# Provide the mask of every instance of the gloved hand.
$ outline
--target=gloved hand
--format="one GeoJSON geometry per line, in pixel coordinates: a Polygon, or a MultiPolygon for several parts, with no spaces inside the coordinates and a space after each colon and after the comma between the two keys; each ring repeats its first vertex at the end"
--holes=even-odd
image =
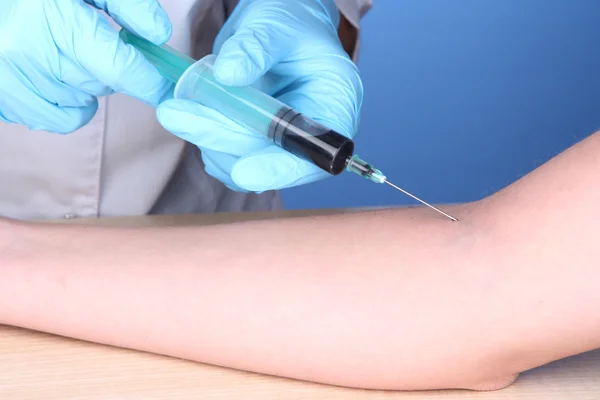
{"type": "MultiPolygon", "coordinates": [[[[345,52],[337,36],[339,13],[333,0],[242,0],[217,37],[214,53],[218,55],[214,65],[215,78],[224,85],[237,86],[251,85],[274,96],[287,105],[344,135],[352,137],[356,134],[363,91],[357,68],[345,52]]],[[[207,173],[221,181],[232,190],[259,192],[290,187],[315,181],[330,176],[326,172],[278,147],[262,137],[248,131],[219,113],[193,102],[181,100],[168,100],[158,107],[158,119],[167,130],[200,147],[207,173]]]]}
{"type": "MultiPolygon", "coordinates": [[[[118,33],[111,27],[107,18],[80,0],[0,0],[0,121],[23,124],[34,130],[44,130],[60,133],[72,132],[90,121],[96,113],[98,105],[97,97],[120,91],[153,105],[157,104],[171,86],[142,55],[119,40],[118,33]]],[[[171,33],[171,26],[167,16],[156,0],[84,0],[89,4],[105,11],[119,24],[158,44],[166,43],[171,33]]]]}

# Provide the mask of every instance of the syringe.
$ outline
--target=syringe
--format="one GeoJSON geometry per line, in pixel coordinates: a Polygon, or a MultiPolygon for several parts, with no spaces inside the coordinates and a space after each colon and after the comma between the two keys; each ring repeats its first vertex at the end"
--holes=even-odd
{"type": "Polygon", "coordinates": [[[296,111],[278,100],[252,87],[234,87],[221,85],[214,77],[212,69],[216,56],[211,54],[197,61],[179,52],[167,45],[158,46],[122,28],[120,35],[122,40],[138,49],[157,69],[166,78],[175,83],[173,96],[178,99],[183,99],[195,101],[215,110],[239,124],[271,141],[294,155],[312,163],[332,175],[338,175],[346,169],[376,183],[385,183],[406,194],[416,200],[455,221],[455,218],[389,182],[383,173],[354,154],[354,142],[349,138],[329,128],[296,111]]]}

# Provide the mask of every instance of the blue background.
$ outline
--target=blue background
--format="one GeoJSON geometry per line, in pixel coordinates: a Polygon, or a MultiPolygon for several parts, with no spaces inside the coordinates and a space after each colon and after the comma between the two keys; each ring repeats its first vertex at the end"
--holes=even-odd
{"type": "MultiPolygon", "coordinates": [[[[361,50],[359,64],[365,89],[360,131],[356,139],[358,154],[384,171],[390,180],[427,201],[436,203],[473,201],[494,193],[600,128],[600,0],[374,0],[374,6],[363,20],[361,50]]],[[[371,183],[353,174],[345,173],[315,184],[283,191],[287,209],[312,208],[382,206],[414,204],[414,200],[388,187],[371,183]]]]}

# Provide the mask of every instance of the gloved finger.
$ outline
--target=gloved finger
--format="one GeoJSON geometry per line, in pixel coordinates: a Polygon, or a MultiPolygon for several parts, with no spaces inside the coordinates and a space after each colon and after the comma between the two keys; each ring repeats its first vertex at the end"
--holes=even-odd
{"type": "Polygon", "coordinates": [[[65,134],[71,133],[88,124],[95,115],[98,109],[98,103],[97,100],[85,107],[58,107],[53,105],[49,105],[55,109],[52,111],[47,111],[47,114],[44,114],[44,119],[40,122],[39,127],[30,127],[30,129],[44,130],[52,133],[65,134]]]}
{"type": "MultiPolygon", "coordinates": [[[[213,53],[219,53],[224,42],[231,37],[244,21],[245,14],[251,11],[253,0],[240,0],[225,24],[221,29],[214,41],[213,48],[213,53]]],[[[264,2],[258,6],[257,10],[263,12],[266,10],[269,14],[269,9],[279,11],[276,16],[272,14],[267,16],[268,19],[275,20],[279,19],[281,12],[288,13],[293,16],[300,14],[297,8],[291,8],[298,6],[303,7],[303,5],[286,2],[288,0],[274,0],[266,4],[264,2]]],[[[325,23],[331,23],[333,32],[337,32],[341,17],[335,1],[325,1],[317,5],[324,13],[318,17],[325,23]]],[[[286,23],[286,27],[295,26],[286,23]]],[[[294,18],[296,23],[299,20],[294,18]]],[[[311,13],[314,18],[315,13],[311,13]]],[[[302,23],[303,27],[306,24],[302,23]]]]}
{"type": "Polygon", "coordinates": [[[54,133],[67,134],[75,131],[89,122],[97,112],[98,106],[97,100],[93,101],[85,107],[60,107],[45,100],[33,93],[28,91],[24,91],[18,96],[11,98],[11,104],[6,107],[0,103],[0,108],[4,109],[4,116],[7,121],[21,124],[26,126],[32,130],[42,130],[54,133]],[[25,121],[17,114],[12,115],[11,110],[18,109],[30,108],[33,112],[28,115],[25,121]]]}
{"type": "MultiPolygon", "coordinates": [[[[6,81],[2,84],[10,87],[13,94],[11,97],[16,98],[13,103],[27,97],[43,98],[45,102],[56,105],[60,107],[87,107],[97,101],[94,96],[77,89],[74,90],[70,83],[61,81],[56,77],[49,74],[39,74],[36,68],[31,68],[26,64],[18,68],[13,68],[9,63],[8,68],[9,74],[5,77],[6,81]],[[32,77],[36,78],[33,82],[32,77]]],[[[23,103],[24,110],[35,110],[31,104],[23,103]]],[[[6,69],[7,64],[0,61],[0,68],[5,67],[6,69]]]]}
{"type": "Polygon", "coordinates": [[[77,98],[77,101],[72,104],[66,104],[65,101],[56,101],[59,105],[76,107],[81,106],[86,106],[94,101],[94,97],[106,96],[114,93],[114,90],[94,78],[91,74],[69,59],[63,57],[60,61],[60,66],[59,79],[67,85],[78,90],[69,90],[61,91],[61,93],[68,94],[77,98]]]}
{"type": "Polygon", "coordinates": [[[198,146],[203,150],[207,149],[240,157],[263,148],[269,145],[269,141],[265,138],[247,130],[233,121],[216,111],[195,102],[184,100],[168,100],[160,105],[157,109],[157,119],[165,129],[179,137],[198,146]]]}
{"type": "Polygon", "coordinates": [[[251,85],[260,78],[274,65],[282,60],[295,48],[297,42],[302,39],[297,36],[293,30],[285,29],[285,24],[291,24],[290,16],[283,12],[279,12],[270,19],[263,16],[259,13],[250,13],[243,21],[239,29],[228,39],[224,42],[218,54],[213,67],[215,78],[221,83],[228,86],[244,86],[251,85]]]}
{"type": "Polygon", "coordinates": [[[172,26],[166,13],[157,0],[83,0],[88,3],[104,11],[108,14],[122,27],[158,45],[162,45],[168,41],[172,33],[172,26]]]}
{"type": "Polygon", "coordinates": [[[256,192],[288,188],[314,182],[325,178],[330,175],[316,166],[295,156],[275,145],[270,145],[269,147],[244,157],[235,163],[231,172],[231,176],[234,183],[238,186],[249,191],[256,192]]]}
{"type": "Polygon", "coordinates": [[[89,7],[82,5],[70,8],[71,13],[63,12],[58,14],[63,26],[73,25],[75,20],[79,28],[75,33],[70,30],[54,29],[52,33],[59,48],[70,60],[88,72],[94,78],[112,89],[140,99],[152,105],[156,105],[172,84],[160,75],[154,66],[137,50],[121,41],[117,33],[109,24],[107,19],[89,7]]]}
{"type": "Polygon", "coordinates": [[[222,182],[225,186],[231,190],[239,192],[249,192],[235,184],[231,178],[231,170],[239,158],[228,154],[205,149],[201,151],[203,161],[205,165],[205,170],[207,174],[222,182]]]}
{"type": "MultiPolygon", "coordinates": [[[[6,51],[5,57],[0,57],[0,70],[2,70],[2,87],[6,89],[10,97],[25,96],[29,93],[35,94],[53,104],[63,107],[87,107],[96,101],[94,96],[106,92],[106,86],[91,78],[80,66],[76,66],[68,59],[61,55],[56,50],[44,56],[52,67],[49,71],[40,71],[38,63],[31,61],[31,56],[20,49],[13,48],[6,51]],[[83,79],[91,82],[90,91],[77,89],[81,86],[79,82],[83,79]],[[64,75],[67,79],[62,79],[64,75]]],[[[31,106],[26,106],[25,110],[31,110],[31,106]]]]}

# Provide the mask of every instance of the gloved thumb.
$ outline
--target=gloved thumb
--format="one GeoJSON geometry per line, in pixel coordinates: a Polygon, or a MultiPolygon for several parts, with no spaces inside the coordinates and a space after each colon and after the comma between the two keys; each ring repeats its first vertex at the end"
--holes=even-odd
{"type": "Polygon", "coordinates": [[[276,64],[288,55],[291,50],[295,47],[293,43],[298,39],[280,31],[274,32],[272,27],[262,23],[255,23],[243,27],[232,36],[224,42],[218,54],[213,67],[215,78],[222,84],[228,86],[246,86],[251,85],[260,78],[276,64]]]}
{"type": "Polygon", "coordinates": [[[85,2],[102,10],[108,14],[122,27],[158,45],[162,45],[170,39],[172,32],[172,27],[168,16],[157,0],[84,0],[85,2]]]}
{"type": "Polygon", "coordinates": [[[231,173],[232,181],[239,187],[245,190],[259,193],[271,190],[278,190],[310,183],[326,178],[329,174],[314,165],[291,154],[276,145],[271,145],[258,151],[251,153],[237,161],[233,166],[231,173]]]}

